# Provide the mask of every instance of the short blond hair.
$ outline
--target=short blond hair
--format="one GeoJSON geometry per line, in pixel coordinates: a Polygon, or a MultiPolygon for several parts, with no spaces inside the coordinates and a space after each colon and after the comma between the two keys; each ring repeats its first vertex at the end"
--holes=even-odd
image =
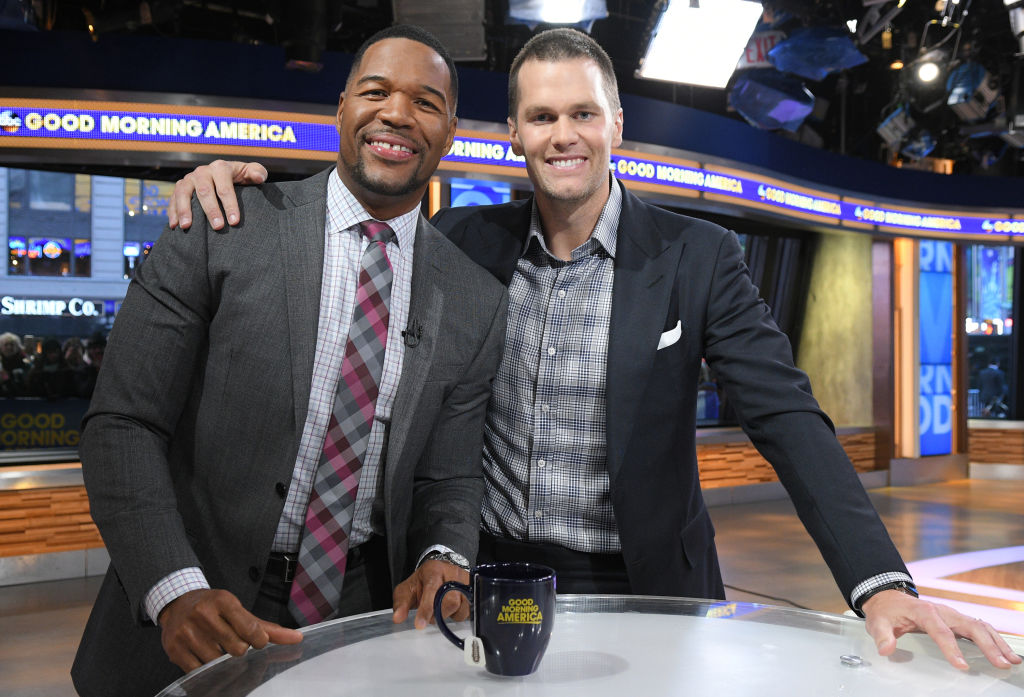
{"type": "Polygon", "coordinates": [[[24,347],[21,338],[15,334],[10,332],[6,332],[0,335],[0,346],[2,346],[12,342],[17,346],[19,351],[23,351],[24,347]]]}

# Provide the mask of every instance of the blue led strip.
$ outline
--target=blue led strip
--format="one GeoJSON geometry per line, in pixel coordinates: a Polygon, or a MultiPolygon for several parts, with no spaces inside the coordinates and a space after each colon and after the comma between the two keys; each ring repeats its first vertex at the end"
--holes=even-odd
{"type": "MultiPolygon", "coordinates": [[[[7,106],[0,102],[0,144],[9,137],[17,140],[50,139],[120,142],[267,148],[325,154],[338,152],[338,136],[334,124],[270,118],[251,118],[139,110],[125,111],[110,109],[70,109],[39,105],[7,106]]],[[[964,215],[947,215],[887,207],[858,205],[834,195],[808,193],[765,179],[629,155],[614,154],[609,167],[618,179],[727,197],[741,205],[745,202],[785,215],[820,216],[824,223],[844,222],[917,232],[962,235],[1024,237],[1024,220],[964,215]]],[[[457,135],[444,162],[456,164],[489,165],[514,169],[521,177],[525,159],[514,154],[505,136],[483,137],[457,135]]],[[[261,117],[275,112],[260,112],[261,117]]]]}
{"type": "Polygon", "coordinates": [[[1024,220],[1016,220],[975,216],[963,216],[941,215],[886,208],[861,206],[844,202],[844,220],[853,221],[912,230],[985,235],[1024,235],[1024,220]]]}
{"type": "Polygon", "coordinates": [[[721,195],[778,209],[780,213],[797,212],[816,215],[848,222],[869,224],[925,232],[1024,236],[1024,220],[975,216],[944,215],[889,208],[861,206],[835,198],[814,195],[776,185],[767,181],[749,177],[720,173],[707,169],[690,167],[641,158],[615,155],[612,159],[611,169],[620,179],[721,195]]]}
{"type": "Polygon", "coordinates": [[[299,150],[318,152],[337,152],[338,138],[334,125],[300,121],[167,113],[147,111],[116,111],[112,110],[7,108],[0,104],[0,136],[30,139],[43,138],[58,138],[72,140],[86,140],[228,145],[299,150]]]}
{"type": "Polygon", "coordinates": [[[443,161],[455,163],[463,163],[501,166],[521,169],[525,168],[525,158],[515,155],[510,146],[507,139],[501,140],[458,136],[454,139],[452,147],[448,154],[444,157],[443,161]]]}

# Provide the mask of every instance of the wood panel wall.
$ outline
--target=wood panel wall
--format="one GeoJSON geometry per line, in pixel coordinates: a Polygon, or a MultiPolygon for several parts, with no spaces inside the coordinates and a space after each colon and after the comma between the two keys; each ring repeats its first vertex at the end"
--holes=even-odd
{"type": "MultiPolygon", "coordinates": [[[[4,557],[95,548],[103,547],[103,542],[90,516],[88,500],[83,485],[37,489],[0,491],[0,557],[4,557]]],[[[698,448],[702,487],[710,488],[776,481],[775,472],[746,439],[736,442],[702,445],[698,448]]],[[[840,436],[840,441],[859,472],[865,472],[888,466],[875,467],[875,434],[869,432],[840,436]]]]}
{"type": "MultiPolygon", "coordinates": [[[[697,452],[702,489],[778,481],[775,472],[749,441],[745,440],[735,442],[698,445],[697,452]]],[[[858,472],[868,472],[888,468],[888,462],[876,463],[876,434],[872,432],[839,435],[839,440],[858,472]]]]}
{"type": "Polygon", "coordinates": [[[89,505],[84,486],[0,491],[0,557],[68,551],[102,547],[103,542],[89,512],[89,505]]]}
{"type": "Polygon", "coordinates": [[[968,453],[970,461],[975,463],[1014,464],[1024,465],[1024,430],[970,428],[968,434],[968,453]]]}

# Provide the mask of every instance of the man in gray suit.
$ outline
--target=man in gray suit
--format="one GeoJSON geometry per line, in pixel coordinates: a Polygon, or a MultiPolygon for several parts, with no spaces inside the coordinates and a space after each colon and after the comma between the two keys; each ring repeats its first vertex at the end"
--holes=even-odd
{"type": "MultiPolygon", "coordinates": [[[[71,673],[80,695],[150,695],[174,679],[225,652],[238,656],[252,646],[300,642],[291,579],[304,532],[308,503],[319,496],[319,463],[338,421],[339,373],[350,360],[352,341],[365,308],[366,251],[376,245],[387,251],[375,273],[387,272],[390,300],[378,335],[382,364],[376,400],[361,404],[368,434],[353,497],[344,582],[332,610],[336,616],[391,606],[391,579],[405,579],[394,591],[396,623],[419,605],[417,625],[426,625],[435,589],[445,580],[469,581],[465,568],[476,553],[483,483],[479,457],[484,414],[503,342],[507,300],[501,284],[467,258],[422,218],[418,207],[439,160],[453,142],[458,81],[450,57],[431,35],[413,27],[392,27],[370,39],[357,55],[337,112],[340,139],[338,166],[301,182],[245,189],[239,226],[219,234],[205,224],[162,236],[131,285],[113,330],[81,442],[83,469],[93,514],[112,559],[71,673]],[[387,221],[385,242],[359,235],[367,221],[387,221]]],[[[464,618],[468,608],[454,604],[445,610],[464,618]]]]}

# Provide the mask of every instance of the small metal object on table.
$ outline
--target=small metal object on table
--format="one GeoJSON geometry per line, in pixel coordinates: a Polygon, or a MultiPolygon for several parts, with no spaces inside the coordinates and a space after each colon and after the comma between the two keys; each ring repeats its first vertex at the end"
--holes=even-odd
{"type": "MultiPolygon", "coordinates": [[[[928,636],[905,635],[893,657],[880,658],[860,619],[834,614],[745,603],[628,596],[564,596],[558,597],[556,621],[550,645],[537,673],[517,678],[499,677],[469,666],[435,628],[414,631],[411,621],[394,626],[389,610],[328,622],[305,629],[305,640],[297,646],[274,646],[237,658],[225,657],[196,670],[162,691],[158,697],[346,697],[350,696],[485,697],[578,697],[610,697],[688,694],[711,694],[724,697],[819,697],[826,695],[877,697],[884,695],[943,697],[1024,697],[1024,668],[1001,670],[992,667],[972,643],[960,641],[971,670],[962,673],[950,666],[928,636]]],[[[468,622],[452,626],[459,635],[469,634],[468,622]]]]}

